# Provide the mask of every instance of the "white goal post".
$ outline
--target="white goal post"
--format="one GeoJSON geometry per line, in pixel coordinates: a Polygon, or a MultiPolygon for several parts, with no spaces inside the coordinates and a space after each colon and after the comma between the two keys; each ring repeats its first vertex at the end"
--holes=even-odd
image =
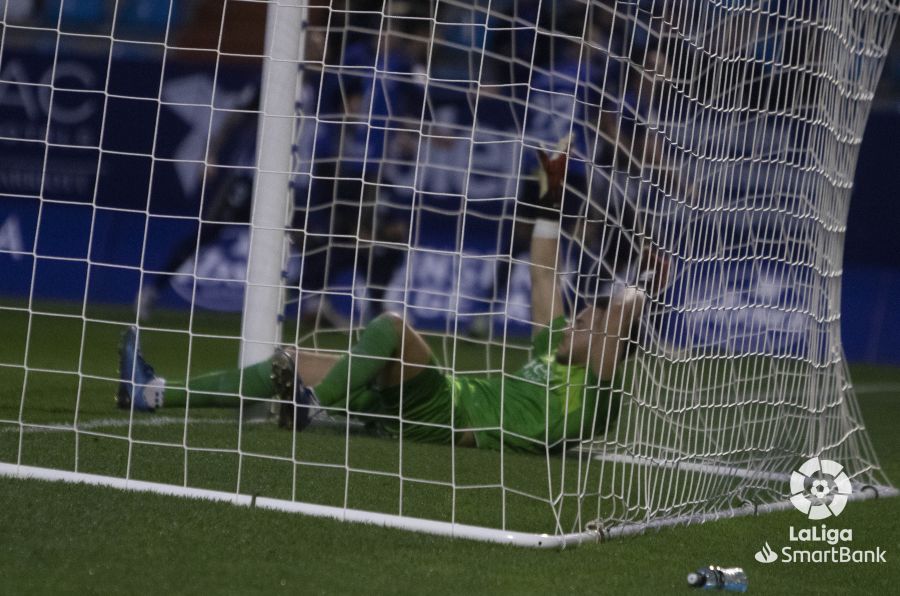
{"type": "MultiPolygon", "coordinates": [[[[870,443],[841,345],[841,281],[844,235],[859,146],[899,9],[894,0],[464,0],[233,0],[215,17],[177,15],[171,5],[158,33],[131,34],[118,8],[107,30],[94,30],[60,8],[55,21],[25,21],[0,13],[0,93],[38,91],[48,107],[43,126],[0,136],[0,142],[40,150],[40,181],[34,188],[1,191],[35,212],[27,246],[0,249],[22,279],[20,296],[0,297],[0,318],[18,333],[14,347],[0,355],[0,450],[0,476],[74,482],[266,508],[442,535],[529,546],[560,547],[666,527],[792,508],[792,473],[811,457],[838,462],[851,483],[850,501],[897,495],[870,443]],[[300,434],[277,428],[274,420],[244,416],[244,405],[264,403],[273,414],[283,405],[275,396],[250,395],[247,368],[236,391],[198,390],[185,381],[186,402],[151,413],[112,410],[114,345],[99,345],[135,324],[147,357],[166,378],[195,377],[233,348],[242,368],[267,360],[279,346],[298,347],[301,360],[329,362],[360,359],[352,345],[381,313],[391,313],[423,337],[434,356],[425,367],[431,387],[376,382],[359,409],[350,389],[300,434]],[[557,337],[533,317],[532,279],[549,270],[561,291],[548,310],[564,312],[570,330],[581,311],[608,354],[594,360],[540,347],[557,337]],[[567,154],[561,205],[549,215],[559,234],[555,265],[536,264],[532,243],[540,184],[541,154],[567,154]],[[50,243],[60,209],[84,210],[85,250],[50,243]],[[528,370],[546,375],[535,425],[522,423],[518,400],[528,370]],[[81,191],[61,191],[60,155],[74,161],[89,153],[96,168],[81,191]],[[47,78],[6,67],[38,38],[47,40],[47,78]],[[96,134],[65,129],[81,95],[97,103],[96,134]],[[152,318],[107,304],[122,301],[123,288],[164,300],[152,318]],[[464,404],[472,385],[497,388],[495,409],[477,418],[464,404]],[[130,123],[150,122],[145,144],[130,139],[116,103],[149,108],[130,123]],[[76,280],[74,296],[47,290],[48,262],[76,280]],[[238,415],[194,405],[211,392],[241,408],[238,415]],[[158,78],[149,90],[121,79],[121,65],[158,78]],[[187,258],[171,271],[164,265],[178,237],[187,238],[187,258]],[[70,58],[70,41],[106,48],[89,60],[70,58]],[[252,190],[244,220],[230,200],[245,182],[252,190]],[[627,291],[641,296],[632,323],[618,306],[627,291]],[[218,32],[213,43],[186,42],[206,25],[218,32]],[[262,50],[231,44],[242,29],[262,50]],[[132,256],[103,253],[118,241],[132,256]],[[257,19],[233,20],[245,7],[257,19]]],[[[395,354],[381,360],[410,364],[395,354]]]]}
{"type": "Polygon", "coordinates": [[[294,140],[292,122],[296,107],[299,66],[303,61],[307,8],[301,1],[270,4],[267,8],[266,29],[266,58],[262,64],[261,98],[257,146],[259,168],[254,188],[247,276],[247,288],[242,319],[242,339],[241,364],[245,366],[268,358],[281,341],[280,313],[283,307],[282,273],[286,258],[286,238],[284,233],[290,208],[291,148],[294,140]]]}

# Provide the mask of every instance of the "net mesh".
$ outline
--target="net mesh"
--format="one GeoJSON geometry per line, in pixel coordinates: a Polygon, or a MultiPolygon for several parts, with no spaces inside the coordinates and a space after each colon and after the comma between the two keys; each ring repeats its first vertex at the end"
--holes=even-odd
{"type": "MultiPolygon", "coordinates": [[[[263,49],[234,42],[242,10],[263,9],[267,3],[231,1],[216,14],[191,13],[217,37],[211,44],[176,35],[177,6],[167,5],[155,33],[129,34],[130,3],[116,3],[108,29],[89,30],[61,3],[48,23],[21,22],[4,2],[0,94],[35,92],[48,108],[38,129],[3,133],[0,142],[42,153],[39,183],[5,192],[38,205],[30,245],[0,251],[29,262],[24,299],[8,299],[1,308],[21,342],[3,361],[2,461],[108,474],[489,527],[563,534],[593,523],[607,529],[728,512],[752,504],[783,502],[791,494],[786,479],[805,459],[816,456],[839,461],[855,485],[886,485],[860,416],[840,342],[840,291],[845,224],[859,144],[898,11],[891,0],[628,1],[431,0],[423,2],[349,1],[305,5],[296,79],[276,82],[295,90],[294,114],[261,123],[274,109],[252,83],[241,87],[227,77],[242,69],[256,74],[279,40],[271,33],[263,49]],[[241,306],[247,273],[241,261],[254,244],[247,230],[258,173],[272,170],[257,158],[272,126],[293,127],[285,233],[282,276],[284,342],[302,347],[301,360],[345,356],[363,328],[382,312],[394,312],[426,338],[435,358],[429,367],[449,379],[454,405],[467,379],[483,379],[501,388],[498,420],[493,451],[461,446],[466,420],[423,421],[403,407],[413,391],[404,384],[398,404],[359,411],[332,405],[304,434],[278,432],[243,409],[234,417],[190,406],[147,418],[132,410],[118,419],[99,406],[119,379],[91,356],[103,353],[102,342],[137,317],[108,309],[108,282],[128,278],[142,304],[171,288],[189,307],[142,322],[142,334],[159,353],[174,344],[166,377],[192,376],[209,351],[234,349],[241,337],[232,318],[207,311],[241,306]],[[587,306],[609,319],[605,300],[633,286],[649,294],[616,372],[579,390],[605,399],[577,400],[581,423],[555,442],[547,414],[543,439],[503,431],[508,389],[533,354],[529,242],[534,218],[521,201],[537,187],[538,152],[558,148],[560,139],[569,139],[556,275],[569,318],[587,306]],[[41,239],[55,233],[43,212],[73,206],[88,212],[88,250],[57,255],[41,239]],[[105,261],[92,254],[109,217],[137,218],[138,258],[105,261]],[[82,297],[64,304],[46,302],[42,267],[50,260],[77,266],[82,297]],[[35,38],[45,42],[48,76],[17,75],[8,65],[35,38]],[[193,212],[154,207],[167,177],[177,178],[200,199],[193,212]],[[101,103],[88,135],[69,139],[63,123],[83,96],[101,103]],[[100,50],[100,81],[81,75],[67,55],[74,43],[100,50]],[[59,191],[69,160],[85,156],[96,166],[79,193],[59,191]],[[74,347],[38,352],[53,328],[71,326],[74,347]],[[115,169],[127,160],[141,162],[144,182],[116,180],[115,169]],[[422,427],[450,430],[449,446],[414,441],[422,427]],[[184,224],[185,245],[173,254],[162,223],[184,224]],[[151,65],[148,91],[120,81],[142,77],[129,51],[151,65]],[[665,287],[647,286],[645,273],[667,270],[665,287]],[[41,405],[47,393],[70,395],[56,410],[41,405]],[[180,121],[194,127],[186,142],[171,142],[180,121]],[[115,104],[146,110],[128,121],[115,104]]],[[[243,396],[244,405],[278,400],[243,396]]]]}

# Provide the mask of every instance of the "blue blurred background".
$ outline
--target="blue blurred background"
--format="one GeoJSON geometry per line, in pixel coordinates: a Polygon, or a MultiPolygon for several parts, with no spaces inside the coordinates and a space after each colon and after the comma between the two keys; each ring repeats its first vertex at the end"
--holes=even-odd
{"type": "MultiPolygon", "coordinates": [[[[197,239],[200,197],[214,189],[211,182],[247,168],[255,131],[251,126],[218,149],[212,174],[207,168],[208,142],[234,123],[229,110],[254,110],[266,7],[252,2],[178,1],[171,3],[151,0],[118,1],[115,13],[107,0],[5,0],[7,18],[0,62],[0,297],[133,304],[139,285],[151,283],[142,272],[167,269],[175,246],[197,239]],[[216,61],[216,51],[232,57],[216,61]]],[[[842,319],[843,342],[849,360],[900,364],[900,209],[895,203],[900,173],[900,47],[895,40],[875,99],[860,154],[846,240],[842,319]]],[[[347,92],[347,80],[333,81],[333,93],[342,97],[336,115],[346,121],[360,97],[371,103],[373,112],[386,118],[409,90],[378,88],[369,78],[357,77],[357,89],[347,92]]],[[[241,279],[246,248],[233,227],[221,226],[203,267],[210,279],[241,279]]],[[[237,281],[197,287],[199,305],[224,310],[240,310],[240,290],[237,281]]],[[[315,132],[313,146],[295,148],[301,173],[313,154],[333,156],[338,149],[325,146],[337,136],[324,127],[315,132]]],[[[184,309],[194,287],[186,274],[161,291],[160,305],[184,309]]],[[[344,129],[340,160],[346,179],[360,163],[344,129]]],[[[367,40],[358,39],[342,49],[344,62],[366,61],[367,40]]],[[[406,57],[386,56],[381,68],[416,70],[413,50],[406,57]]],[[[460,46],[484,44],[484,39],[466,39],[466,28],[436,32],[460,46]]],[[[447,53],[431,67],[451,78],[460,58],[447,53]]],[[[484,167],[521,167],[502,154],[484,156],[484,167]]],[[[336,266],[332,274],[347,286],[354,272],[336,266]]],[[[316,186],[315,178],[299,176],[295,184],[307,189],[316,186]]],[[[358,139],[371,150],[387,139],[358,139]]],[[[516,39],[488,39],[499,50],[516,39]]],[[[434,275],[432,281],[436,293],[448,291],[434,275]]],[[[500,181],[484,179],[486,194],[500,181]]],[[[308,195],[334,196],[333,188],[317,194],[314,187],[308,195]]],[[[480,274],[476,269],[472,282],[461,286],[477,286],[480,274]]],[[[309,224],[327,230],[329,221],[309,224]]],[[[317,275],[311,262],[305,275],[317,275]]],[[[331,83],[322,82],[323,97],[331,83]]]]}

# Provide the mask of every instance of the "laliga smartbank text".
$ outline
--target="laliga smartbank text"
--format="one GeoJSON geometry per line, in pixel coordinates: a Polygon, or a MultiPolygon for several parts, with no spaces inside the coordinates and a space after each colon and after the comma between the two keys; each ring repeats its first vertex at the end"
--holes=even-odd
{"type": "Polygon", "coordinates": [[[849,528],[830,528],[825,524],[815,526],[798,528],[794,526],[790,527],[788,536],[790,543],[781,548],[780,561],[784,563],[886,563],[886,553],[880,546],[873,549],[860,549],[853,546],[853,530],[849,528]]]}

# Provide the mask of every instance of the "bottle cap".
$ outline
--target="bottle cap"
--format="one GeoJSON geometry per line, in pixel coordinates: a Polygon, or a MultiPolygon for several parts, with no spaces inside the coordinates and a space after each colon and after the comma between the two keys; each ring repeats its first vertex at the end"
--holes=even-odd
{"type": "Polygon", "coordinates": [[[687,581],[689,585],[697,587],[703,586],[706,582],[706,578],[703,574],[692,572],[687,575],[687,581]]]}

